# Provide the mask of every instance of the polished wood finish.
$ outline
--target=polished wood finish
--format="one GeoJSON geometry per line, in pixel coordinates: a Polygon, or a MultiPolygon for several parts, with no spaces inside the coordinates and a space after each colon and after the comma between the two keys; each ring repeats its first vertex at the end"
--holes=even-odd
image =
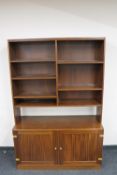
{"type": "Polygon", "coordinates": [[[20,161],[25,162],[32,162],[34,161],[42,163],[44,162],[54,164],[54,160],[55,160],[54,156],[53,141],[53,133],[51,132],[46,132],[40,133],[42,132],[35,132],[35,133],[28,131],[30,132],[23,132],[25,133],[19,132],[18,133],[18,144],[19,149],[20,161]]]}
{"type": "Polygon", "coordinates": [[[54,40],[53,42],[51,41],[44,41],[40,43],[41,42],[37,42],[33,41],[35,42],[31,41],[33,42],[19,42],[21,43],[15,42],[11,42],[10,46],[11,52],[11,61],[19,60],[20,61],[28,61],[32,60],[37,61],[35,60],[43,61],[41,60],[46,61],[50,60],[48,61],[54,60],[55,56],[54,55],[54,48],[55,50],[54,40]]]}
{"type": "Polygon", "coordinates": [[[15,132],[17,138],[14,138],[15,142],[15,146],[18,145],[18,149],[16,153],[16,157],[20,157],[19,158],[17,162],[17,167],[24,168],[26,168],[25,167],[27,163],[27,168],[29,168],[38,165],[38,167],[46,167],[50,168],[54,167],[61,166],[61,168],[69,167],[74,168],[81,166],[79,167],[85,167],[85,168],[94,164],[95,166],[99,167],[99,166],[101,162],[98,161],[100,154],[99,144],[101,143],[101,139],[100,136],[102,132],[97,130],[92,132],[90,131],[85,131],[81,132],[74,130],[76,131],[65,131],[65,130],[61,132],[57,131],[58,132],[52,131],[42,131],[44,132],[38,131],[25,131],[19,130],[21,131],[15,132]]]}
{"type": "Polygon", "coordinates": [[[55,80],[56,76],[55,67],[55,63],[41,63],[43,62],[39,63],[33,63],[27,62],[29,63],[19,63],[21,64],[15,63],[17,64],[12,64],[12,79],[18,80],[21,79],[37,79],[35,78],[40,79],[52,79],[54,78],[55,80]]]}
{"type": "Polygon", "coordinates": [[[22,96],[29,98],[32,96],[35,96],[37,98],[39,96],[51,96],[49,97],[57,95],[56,94],[56,89],[55,91],[56,84],[55,80],[47,80],[43,79],[45,80],[27,80],[23,81],[23,80],[13,82],[14,88],[14,99],[17,96],[19,96],[20,99],[20,95],[22,99],[22,96]]]}
{"type": "Polygon", "coordinates": [[[47,130],[52,130],[56,131],[61,130],[67,130],[71,129],[78,130],[102,130],[103,128],[101,124],[97,120],[97,115],[91,115],[93,116],[86,115],[82,115],[80,116],[22,116],[21,118],[15,126],[14,129],[14,131],[23,130],[21,131],[30,130],[34,130],[32,129],[38,130],[42,130],[40,131],[47,130]]]}
{"type": "Polygon", "coordinates": [[[63,60],[58,60],[58,64],[103,64],[104,62],[105,61],[101,61],[95,60],[97,61],[93,60],[95,61],[86,61],[88,60],[84,61],[80,60],[81,61],[73,60],[67,60],[61,59],[63,60]]]}
{"type": "Polygon", "coordinates": [[[102,104],[101,97],[101,91],[88,91],[84,90],[86,91],[71,91],[59,92],[60,105],[74,105],[78,106],[76,105],[81,106],[97,106],[102,104]]]}
{"type": "Polygon", "coordinates": [[[48,98],[43,99],[42,97],[42,99],[38,99],[39,98],[40,98],[39,96],[36,100],[34,97],[34,99],[32,98],[27,99],[29,98],[25,99],[27,98],[18,99],[20,98],[16,99],[15,98],[14,105],[15,103],[15,107],[35,107],[38,106],[36,107],[43,106],[41,107],[46,106],[56,106],[56,100],[55,96],[52,100],[52,98],[48,99],[48,98]]]}
{"type": "MultiPolygon", "coordinates": [[[[41,106],[47,106],[46,102],[44,103],[45,98],[49,100],[55,98],[56,98],[56,103],[51,102],[51,106],[71,106],[90,105],[95,106],[102,105],[102,100],[92,99],[86,100],[82,103],[82,99],[76,99],[71,91],[77,91],[78,96],[82,93],[86,94],[85,91],[103,91],[103,80],[104,58],[104,38],[51,38],[49,39],[42,39],[20,40],[9,40],[10,65],[11,71],[11,75],[13,91],[13,95],[14,105],[23,106],[23,102],[18,104],[15,99],[24,99],[24,106],[29,105],[26,101],[27,98],[30,99],[29,106],[41,106]],[[66,98],[61,98],[61,92],[59,92],[63,90],[62,96],[66,96],[66,92],[63,91],[67,91],[70,97],[66,103],[66,98]],[[33,105],[34,98],[38,100],[36,105],[36,100],[33,105]],[[43,101],[42,103],[38,103],[43,97],[43,101]],[[85,92],[79,92],[83,90],[85,92]]],[[[95,92],[95,96],[99,96],[99,92],[95,92]]],[[[100,97],[102,98],[103,93],[100,97]]],[[[88,92],[93,93],[94,92],[88,92]]]]}
{"type": "Polygon", "coordinates": [[[97,42],[90,40],[91,41],[87,40],[81,40],[80,42],[74,41],[68,41],[60,40],[62,41],[58,41],[58,56],[59,60],[63,60],[70,61],[68,60],[77,61],[75,60],[80,61],[94,61],[95,60],[99,61],[103,60],[103,39],[102,41],[97,40],[97,42]]]}
{"type": "Polygon", "coordinates": [[[61,138],[60,144],[61,142],[60,149],[60,159],[61,163],[69,166],[72,162],[75,166],[76,163],[76,165],[81,162],[93,162],[97,163],[99,156],[98,141],[99,143],[100,137],[100,133],[96,131],[92,132],[71,132],[73,131],[65,132],[65,131],[61,133],[61,138]]]}
{"type": "Polygon", "coordinates": [[[97,121],[96,116],[41,116],[43,117],[37,116],[24,116],[20,120],[15,127],[13,131],[14,135],[18,138],[14,138],[15,142],[15,146],[20,145],[17,147],[16,157],[19,157],[19,161],[17,163],[17,168],[36,168],[36,166],[40,168],[50,168],[54,167],[63,168],[72,167],[70,168],[83,167],[90,167],[91,165],[95,167],[99,167],[100,163],[98,160],[102,154],[102,144],[103,128],[101,124],[97,121]]]}
{"type": "Polygon", "coordinates": [[[49,38],[45,39],[41,39],[30,39],[10,40],[8,41],[9,49],[9,58],[11,79],[13,100],[14,109],[15,125],[13,133],[16,155],[16,160],[17,168],[29,169],[44,168],[99,168],[101,164],[102,158],[103,132],[103,128],[101,124],[102,117],[103,99],[104,66],[104,59],[105,55],[104,51],[105,47],[105,38],[49,38]],[[21,111],[21,107],[46,107],[52,107],[60,106],[65,107],[96,107],[96,115],[84,116],[22,116],[21,111]]]}
{"type": "Polygon", "coordinates": [[[101,87],[102,85],[102,78],[101,80],[102,74],[101,76],[102,70],[102,66],[100,65],[91,65],[93,64],[89,65],[85,64],[86,65],[82,64],[84,65],[60,65],[59,68],[59,86],[62,87],[83,87],[81,86],[90,87],[101,87]]]}

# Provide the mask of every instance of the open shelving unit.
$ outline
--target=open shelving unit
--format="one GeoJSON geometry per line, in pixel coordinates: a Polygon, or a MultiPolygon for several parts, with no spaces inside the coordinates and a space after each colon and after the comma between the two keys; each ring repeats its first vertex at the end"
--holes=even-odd
{"type": "MultiPolygon", "coordinates": [[[[8,41],[9,47],[9,51],[12,89],[15,120],[16,124],[13,131],[14,135],[20,139],[18,141],[14,140],[16,152],[16,156],[20,157],[22,158],[16,158],[17,167],[22,168],[27,168],[31,167],[33,168],[42,166],[43,167],[68,167],[68,165],[72,167],[95,167],[100,166],[102,157],[102,142],[103,128],[101,124],[102,117],[103,95],[104,67],[104,58],[105,38],[51,38],[49,39],[30,39],[10,40],[8,41]],[[43,131],[48,133],[51,129],[52,133],[52,142],[50,145],[54,142],[58,144],[61,143],[61,131],[70,131],[72,136],[72,142],[81,131],[81,127],[84,135],[86,130],[90,134],[85,138],[81,133],[81,137],[77,136],[83,144],[89,145],[95,141],[96,144],[94,149],[89,151],[89,155],[86,151],[88,149],[83,150],[85,155],[81,155],[81,159],[73,157],[72,160],[67,160],[66,154],[68,154],[67,149],[72,149],[68,147],[64,153],[64,157],[59,151],[53,155],[48,155],[47,161],[43,154],[42,159],[33,154],[33,149],[29,150],[35,145],[29,137],[30,147],[26,146],[28,151],[31,151],[33,156],[26,158],[27,151],[22,151],[22,144],[26,145],[24,137],[24,131],[29,132],[35,131],[32,133],[38,137],[37,131],[39,134],[39,139],[41,139],[41,132],[43,131]],[[96,115],[87,116],[80,116],[72,117],[74,116],[56,117],[36,117],[22,116],[21,111],[21,107],[58,107],[96,107],[96,115]],[[75,136],[71,131],[74,130],[78,132],[75,136]],[[101,140],[95,140],[97,137],[96,132],[101,140]],[[95,149],[99,149],[98,150],[96,155],[95,149]],[[95,133],[93,137],[93,133],[94,129],[95,133]],[[21,145],[19,149],[17,145],[21,145]],[[92,159],[91,155],[95,155],[92,159]],[[91,136],[92,141],[89,140],[91,136]],[[54,159],[54,164],[52,160],[52,159],[54,159]],[[19,137],[20,133],[22,136],[19,137]],[[67,161],[72,163],[67,163],[67,161]],[[57,135],[57,138],[54,136],[57,135]]],[[[35,151],[38,156],[37,149],[34,147],[35,151]]],[[[53,146],[58,150],[57,145],[53,146]]],[[[35,144],[38,144],[36,139],[35,144]]],[[[69,145],[69,138],[68,143],[69,145]]]]}

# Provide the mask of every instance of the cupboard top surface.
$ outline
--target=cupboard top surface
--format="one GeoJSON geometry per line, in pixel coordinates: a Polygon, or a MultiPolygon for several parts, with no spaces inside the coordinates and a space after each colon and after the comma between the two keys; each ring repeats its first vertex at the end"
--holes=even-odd
{"type": "Polygon", "coordinates": [[[65,130],[70,129],[77,130],[75,129],[81,130],[83,129],[88,130],[98,130],[96,129],[102,130],[103,128],[101,124],[96,120],[96,116],[90,116],[86,115],[88,116],[22,116],[21,118],[14,128],[14,130],[19,130],[19,129],[23,131],[28,130],[47,130],[65,130]]]}

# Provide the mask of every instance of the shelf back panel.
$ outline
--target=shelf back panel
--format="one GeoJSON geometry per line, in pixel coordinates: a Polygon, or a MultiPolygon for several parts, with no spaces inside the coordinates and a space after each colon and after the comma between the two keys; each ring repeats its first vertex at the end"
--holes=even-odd
{"type": "Polygon", "coordinates": [[[47,96],[45,95],[49,96],[53,96],[56,95],[56,84],[55,80],[21,80],[19,81],[14,81],[13,83],[14,96],[47,96]]]}
{"type": "Polygon", "coordinates": [[[77,40],[79,41],[58,41],[58,56],[59,60],[67,60],[65,61],[69,60],[76,61],[76,60],[83,61],[89,61],[100,60],[100,61],[104,59],[104,55],[103,50],[104,44],[103,40],[101,41],[96,40],[90,41],[85,40],[87,41],[83,40],[81,41],[77,40]]]}
{"type": "Polygon", "coordinates": [[[44,42],[18,42],[20,43],[16,42],[15,44],[15,42],[10,45],[11,55],[11,60],[41,60],[39,61],[44,60],[55,60],[55,45],[54,41],[52,42],[53,41],[48,42],[42,41],[44,42]]]}
{"type": "Polygon", "coordinates": [[[31,107],[36,106],[56,106],[56,99],[27,99],[23,98],[25,99],[15,99],[14,104],[16,105],[14,106],[25,107],[30,107],[33,106],[31,107]]]}
{"type": "Polygon", "coordinates": [[[24,63],[16,64],[18,63],[12,64],[12,76],[16,77],[19,76],[25,77],[26,76],[33,76],[31,77],[36,76],[55,76],[55,74],[56,76],[55,63],[46,63],[40,62],[42,63],[24,63]]]}
{"type": "Polygon", "coordinates": [[[103,66],[101,65],[94,65],[85,64],[81,65],[59,65],[58,69],[59,73],[58,80],[59,87],[86,87],[84,86],[91,87],[102,87],[103,68],[103,66]]]}

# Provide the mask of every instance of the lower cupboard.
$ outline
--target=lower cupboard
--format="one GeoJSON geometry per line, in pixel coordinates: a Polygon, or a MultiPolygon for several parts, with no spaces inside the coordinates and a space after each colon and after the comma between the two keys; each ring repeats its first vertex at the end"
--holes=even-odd
{"type": "Polygon", "coordinates": [[[19,130],[14,130],[13,133],[15,147],[16,155],[16,160],[17,168],[23,169],[48,168],[99,168],[101,164],[102,160],[102,156],[103,134],[103,129],[99,128],[101,129],[77,130],[56,130],[46,130],[42,131],[38,130],[28,130],[28,129],[24,131],[19,130]]]}

